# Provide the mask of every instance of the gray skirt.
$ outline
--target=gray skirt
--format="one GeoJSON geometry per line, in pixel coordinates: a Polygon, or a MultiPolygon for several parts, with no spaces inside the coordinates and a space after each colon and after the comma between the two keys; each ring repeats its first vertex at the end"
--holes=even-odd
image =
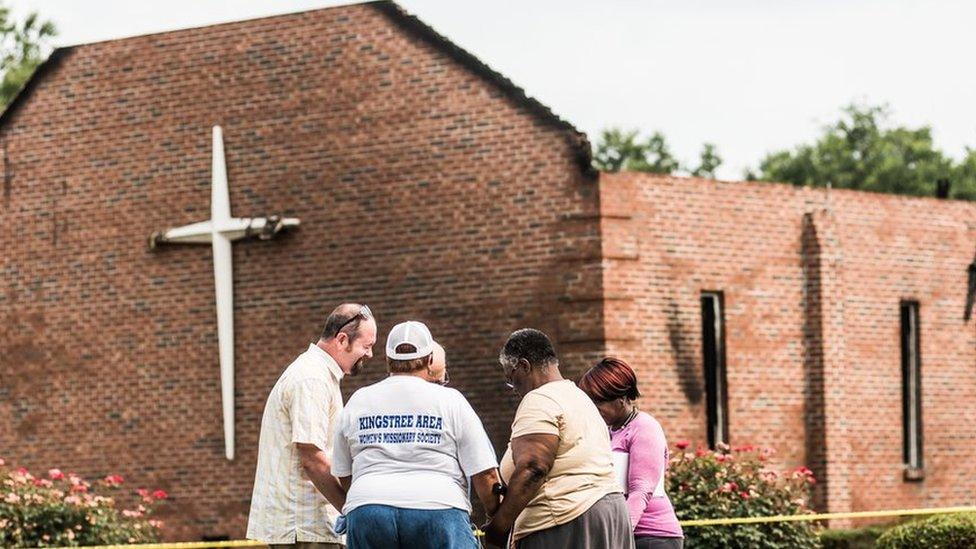
{"type": "Polygon", "coordinates": [[[607,494],[595,503],[584,513],[570,522],[529,534],[516,543],[517,549],[634,549],[635,544],[625,500],[621,493],[607,494]]]}
{"type": "Polygon", "coordinates": [[[636,549],[683,549],[683,538],[671,538],[648,536],[636,537],[636,549]]]}

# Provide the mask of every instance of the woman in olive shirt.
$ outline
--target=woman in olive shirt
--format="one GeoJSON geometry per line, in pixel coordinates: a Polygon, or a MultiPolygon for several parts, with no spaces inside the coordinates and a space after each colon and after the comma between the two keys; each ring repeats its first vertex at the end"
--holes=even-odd
{"type": "Polygon", "coordinates": [[[566,548],[633,549],[634,542],[625,501],[613,472],[609,436],[605,425],[594,404],[573,382],[562,378],[552,344],[546,335],[536,330],[526,329],[512,333],[502,351],[500,360],[507,383],[523,397],[513,422],[511,443],[501,463],[502,476],[508,484],[505,496],[496,513],[483,528],[489,543],[504,546],[507,534],[512,528],[512,538],[519,549],[566,548]]]}

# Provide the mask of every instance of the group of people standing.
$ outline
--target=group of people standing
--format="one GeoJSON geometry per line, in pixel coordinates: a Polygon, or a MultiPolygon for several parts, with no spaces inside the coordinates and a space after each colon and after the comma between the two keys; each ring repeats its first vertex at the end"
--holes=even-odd
{"type": "Polygon", "coordinates": [[[635,372],[621,359],[604,358],[574,382],[561,377],[557,355],[549,338],[537,329],[523,329],[510,334],[498,357],[506,384],[521,397],[511,428],[511,438],[500,464],[479,417],[462,394],[448,385],[446,353],[422,322],[408,321],[393,326],[384,345],[389,377],[356,391],[344,406],[338,384],[345,375],[356,375],[371,356],[378,329],[372,313],[366,305],[342,304],[329,315],[321,338],[284,370],[271,392],[262,417],[257,468],[246,537],[271,545],[302,545],[301,549],[426,548],[478,548],[471,526],[471,491],[478,498],[488,519],[481,527],[487,544],[518,548],[681,548],[682,532],[663,486],[669,453],[662,428],[652,416],[635,408],[639,394],[635,372]]]}

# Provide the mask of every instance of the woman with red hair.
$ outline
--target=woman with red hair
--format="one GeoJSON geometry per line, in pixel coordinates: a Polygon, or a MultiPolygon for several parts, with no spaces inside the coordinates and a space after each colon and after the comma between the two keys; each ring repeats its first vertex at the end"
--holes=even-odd
{"type": "Polygon", "coordinates": [[[634,401],[640,396],[635,371],[623,360],[608,357],[599,362],[580,377],[578,385],[594,402],[609,429],[615,465],[619,464],[626,473],[622,479],[637,549],[679,549],[683,547],[683,533],[671,503],[664,489],[664,476],[669,458],[668,447],[663,429],[658,421],[650,414],[638,410],[634,401]]]}

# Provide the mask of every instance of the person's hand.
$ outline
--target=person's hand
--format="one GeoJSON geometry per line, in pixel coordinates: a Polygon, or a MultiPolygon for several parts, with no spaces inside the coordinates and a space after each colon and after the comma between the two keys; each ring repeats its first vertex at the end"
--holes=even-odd
{"type": "Polygon", "coordinates": [[[486,542],[493,546],[505,548],[508,540],[508,532],[500,529],[494,525],[492,521],[490,520],[481,527],[486,542]]]}

